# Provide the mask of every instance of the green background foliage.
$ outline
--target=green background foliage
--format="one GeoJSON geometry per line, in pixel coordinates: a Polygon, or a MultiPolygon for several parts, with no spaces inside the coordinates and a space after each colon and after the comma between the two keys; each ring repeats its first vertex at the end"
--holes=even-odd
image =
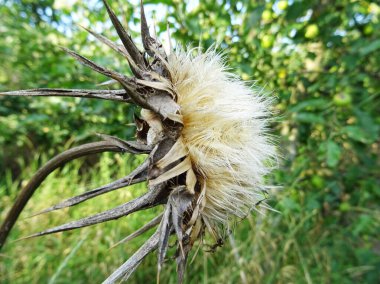
{"type": "MultiPolygon", "coordinates": [[[[189,264],[186,278],[189,283],[239,283],[243,273],[249,283],[380,283],[380,163],[379,159],[380,101],[380,5],[377,1],[328,0],[202,1],[146,0],[148,16],[155,16],[159,36],[164,39],[168,21],[173,40],[179,45],[201,46],[206,49],[216,43],[235,72],[245,80],[250,80],[269,96],[277,97],[273,111],[277,118],[272,124],[273,134],[277,136],[279,151],[282,157],[279,168],[267,181],[282,188],[274,191],[269,204],[280,213],[268,211],[265,217],[255,214],[238,223],[233,232],[240,260],[237,260],[229,242],[212,254],[201,249],[194,261],[189,264]]],[[[144,190],[144,185],[118,191],[71,209],[29,219],[24,218],[60,200],[127,174],[140,160],[128,155],[105,154],[71,163],[49,177],[28,205],[0,256],[0,283],[98,283],[121,264],[143,241],[143,237],[108,251],[108,247],[149,220],[158,211],[152,210],[82,230],[16,242],[12,241],[28,234],[123,203],[144,190]]],[[[0,0],[0,91],[42,87],[61,88],[94,88],[106,79],[78,64],[60,50],[59,46],[71,48],[101,64],[129,74],[126,62],[96,41],[75,24],[84,25],[117,40],[101,1],[15,0],[0,0]]],[[[4,218],[19,190],[37,168],[59,151],[86,141],[95,141],[95,132],[132,138],[135,128],[131,125],[134,107],[118,103],[92,100],[49,98],[2,98],[0,102],[0,221],[4,218]]],[[[139,18],[138,2],[121,0],[110,2],[134,38],[138,36],[139,18]]],[[[156,275],[155,257],[151,255],[140,267],[131,279],[131,283],[154,282],[156,275]]],[[[161,276],[162,283],[175,283],[175,266],[167,263],[161,276]]]]}

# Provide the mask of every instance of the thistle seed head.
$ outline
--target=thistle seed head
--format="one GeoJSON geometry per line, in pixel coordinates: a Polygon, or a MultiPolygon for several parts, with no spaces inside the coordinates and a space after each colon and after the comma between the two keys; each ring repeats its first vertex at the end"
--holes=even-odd
{"type": "Polygon", "coordinates": [[[135,119],[137,130],[135,141],[127,141],[106,135],[99,135],[105,141],[88,144],[68,150],[49,161],[31,180],[19,197],[0,230],[0,248],[26,203],[46,176],[56,168],[71,160],[91,153],[109,151],[130,152],[136,154],[148,154],[148,158],[129,175],[109,184],[64,201],[39,213],[44,213],[75,205],[110,191],[148,180],[148,190],[143,195],[118,207],[32,235],[37,236],[79,228],[119,218],[135,212],[163,204],[163,213],[121,242],[127,241],[158,225],[156,231],[146,243],[104,282],[109,283],[128,278],[147,254],[158,249],[158,271],[160,271],[168,249],[169,237],[173,234],[177,240],[176,259],[179,282],[182,282],[188,254],[197,240],[203,239],[204,234],[209,233],[218,245],[229,222],[235,218],[243,218],[265,199],[264,177],[272,170],[276,152],[267,131],[271,100],[249,87],[227,68],[223,56],[211,48],[204,53],[199,49],[178,49],[167,54],[158,40],[150,36],[142,4],[141,9],[141,31],[144,53],[138,49],[106,1],[103,1],[113,24],[123,44],[119,45],[88,29],[93,36],[126,58],[134,76],[130,77],[99,65],[73,51],[63,48],[70,55],[83,64],[119,83],[122,90],[78,90],[44,89],[9,92],[1,95],[38,96],[72,96],[86,98],[96,98],[136,104],[142,108],[140,116],[135,119]]]}

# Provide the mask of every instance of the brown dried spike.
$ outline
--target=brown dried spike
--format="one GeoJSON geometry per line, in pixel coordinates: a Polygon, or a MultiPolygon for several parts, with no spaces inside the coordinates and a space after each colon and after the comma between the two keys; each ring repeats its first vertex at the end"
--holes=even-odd
{"type": "Polygon", "coordinates": [[[171,213],[172,208],[170,204],[167,204],[159,227],[158,230],[159,234],[158,251],[158,274],[157,276],[159,280],[159,275],[165,258],[169,243],[169,238],[171,230],[172,230],[171,213]]]}
{"type": "Polygon", "coordinates": [[[141,10],[140,8],[141,14],[141,36],[144,48],[148,54],[152,57],[154,57],[155,54],[153,50],[154,49],[154,45],[157,45],[156,41],[150,36],[149,29],[145,15],[143,3],[143,1],[141,0],[140,3],[141,10]]]}
{"type": "Polygon", "coordinates": [[[142,69],[146,68],[145,67],[144,59],[141,52],[138,49],[131,39],[118,19],[108,4],[106,0],[102,0],[106,8],[110,18],[123,44],[133,60],[137,66],[138,66],[142,69]]]}
{"type": "Polygon", "coordinates": [[[121,266],[108,277],[102,284],[109,284],[114,283],[122,278],[123,280],[127,280],[129,277],[138,266],[141,262],[146,256],[157,248],[159,241],[160,232],[158,230],[130,257],[130,258],[121,266]]]}
{"type": "Polygon", "coordinates": [[[129,92],[133,93],[135,91],[135,87],[129,78],[128,78],[124,75],[108,69],[101,66],[71,50],[64,47],[61,47],[61,49],[77,60],[82,64],[90,68],[99,73],[116,80],[129,92]]]}
{"type": "Polygon", "coordinates": [[[73,206],[81,203],[98,196],[112,191],[121,188],[145,181],[147,180],[147,176],[148,160],[147,160],[127,176],[117,180],[111,183],[95,189],[90,191],[87,191],[77,196],[70,198],[42,211],[30,216],[31,217],[57,210],[73,206]]]}
{"type": "Polygon", "coordinates": [[[111,249],[123,243],[129,242],[131,240],[139,236],[147,231],[152,228],[159,224],[163,216],[163,214],[160,214],[154,218],[142,227],[136,231],[126,237],[115,244],[111,246],[110,250],[111,249]]]}
{"type": "Polygon", "coordinates": [[[108,69],[98,65],[92,61],[84,57],[73,51],[63,47],[60,48],[76,59],[82,64],[90,68],[99,73],[116,80],[123,86],[127,93],[134,102],[143,107],[155,110],[158,114],[157,108],[146,100],[137,90],[137,85],[134,80],[129,78],[124,75],[114,71],[108,69]]]}
{"type": "Polygon", "coordinates": [[[90,98],[94,98],[108,100],[124,102],[128,103],[132,102],[128,96],[126,90],[97,90],[75,89],[54,89],[42,88],[40,89],[36,89],[24,90],[5,92],[0,92],[0,96],[38,96],[67,97],[90,98]]]}
{"type": "Polygon", "coordinates": [[[147,145],[137,141],[126,141],[117,137],[108,135],[106,134],[96,133],[96,135],[100,137],[104,140],[107,141],[111,141],[122,148],[127,152],[135,154],[148,154],[152,151],[153,147],[149,145],[147,145]]]}
{"type": "Polygon", "coordinates": [[[150,191],[145,194],[129,202],[119,206],[94,215],[64,224],[27,237],[25,238],[29,238],[46,235],[54,233],[66,231],[85,227],[108,221],[118,219],[140,210],[150,208],[155,206],[159,204],[163,200],[157,200],[157,196],[162,192],[150,191]]]}
{"type": "Polygon", "coordinates": [[[138,78],[142,78],[142,70],[138,67],[134,61],[131,56],[125,48],[125,47],[119,45],[113,42],[104,36],[93,31],[87,28],[80,26],[92,35],[101,42],[108,46],[115,51],[124,56],[127,60],[134,75],[138,77],[138,78]]]}

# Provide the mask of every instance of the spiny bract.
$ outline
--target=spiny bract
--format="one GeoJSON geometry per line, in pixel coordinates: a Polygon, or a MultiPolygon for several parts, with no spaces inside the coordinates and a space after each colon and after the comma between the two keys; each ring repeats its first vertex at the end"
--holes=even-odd
{"type": "Polygon", "coordinates": [[[126,242],[153,227],[158,226],[156,231],[141,248],[107,279],[104,283],[113,283],[120,279],[127,279],[148,253],[158,248],[158,273],[163,263],[168,247],[170,235],[175,235],[177,242],[176,259],[179,282],[182,282],[188,255],[196,240],[202,241],[205,233],[209,232],[218,244],[233,217],[244,218],[249,211],[264,204],[265,194],[264,177],[271,169],[276,153],[266,130],[269,113],[270,100],[247,86],[224,65],[223,57],[212,49],[202,53],[200,49],[190,49],[186,52],[180,48],[167,54],[158,40],[150,36],[142,4],[141,9],[141,30],[144,52],[140,51],[133,42],[106,1],[103,1],[113,24],[123,44],[114,43],[103,36],[87,29],[94,37],[125,57],[129,64],[134,77],[129,77],[101,66],[74,52],[64,48],[66,52],[83,64],[119,83],[123,89],[117,90],[78,90],[48,89],[26,90],[3,93],[0,95],[33,96],[62,96],[105,99],[125,103],[133,103],[142,107],[141,116],[135,119],[137,130],[135,141],[128,141],[105,135],[100,135],[103,141],[86,144],[68,150],[55,157],[39,170],[22,191],[0,229],[0,248],[4,242],[22,210],[39,185],[53,170],[74,159],[91,154],[108,151],[148,154],[148,158],[129,175],[104,186],[63,201],[39,213],[44,213],[75,205],[110,191],[148,180],[148,191],[136,199],[115,208],[32,235],[32,237],[79,228],[119,218],[137,211],[164,204],[163,213],[120,242],[126,242]]]}

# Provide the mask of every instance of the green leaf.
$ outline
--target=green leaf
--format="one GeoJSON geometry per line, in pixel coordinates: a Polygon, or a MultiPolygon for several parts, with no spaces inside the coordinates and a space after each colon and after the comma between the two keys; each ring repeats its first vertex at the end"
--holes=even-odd
{"type": "Polygon", "coordinates": [[[301,210],[301,208],[300,204],[296,202],[296,201],[289,197],[286,197],[282,199],[279,204],[282,211],[286,211],[289,212],[291,211],[296,212],[301,210]]]}
{"type": "Polygon", "coordinates": [[[359,49],[359,53],[364,56],[377,50],[380,49],[380,39],[378,39],[367,45],[363,45],[363,47],[359,49]]]}
{"type": "Polygon", "coordinates": [[[318,123],[322,124],[324,121],[323,117],[319,115],[312,113],[300,112],[302,113],[297,113],[295,116],[295,120],[299,122],[314,124],[314,123],[318,123]]]}
{"type": "Polygon", "coordinates": [[[342,133],[346,134],[347,136],[353,140],[366,144],[371,144],[377,140],[378,136],[377,131],[375,132],[371,132],[365,131],[367,130],[362,127],[358,127],[360,126],[352,125],[354,126],[346,126],[342,128],[342,133]]]}
{"type": "Polygon", "coordinates": [[[326,161],[328,166],[332,168],[336,167],[339,161],[341,156],[341,151],[342,153],[340,146],[334,142],[330,140],[327,143],[326,161]]]}
{"type": "Polygon", "coordinates": [[[327,99],[319,98],[317,99],[312,99],[301,102],[293,106],[289,109],[289,111],[294,112],[298,112],[305,109],[307,110],[322,109],[326,108],[329,102],[327,99]]]}

